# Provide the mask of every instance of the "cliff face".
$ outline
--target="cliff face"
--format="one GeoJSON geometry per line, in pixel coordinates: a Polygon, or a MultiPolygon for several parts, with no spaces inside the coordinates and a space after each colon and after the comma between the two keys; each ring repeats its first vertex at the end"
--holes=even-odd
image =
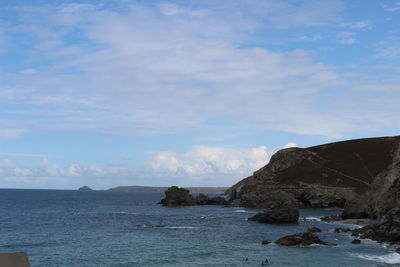
{"type": "Polygon", "coordinates": [[[391,137],[371,138],[352,140],[327,144],[306,148],[290,148],[281,150],[274,154],[268,164],[240,182],[228,189],[226,193],[230,195],[233,205],[264,208],[270,206],[278,194],[289,194],[296,200],[301,207],[346,207],[344,214],[348,211],[349,217],[381,216],[385,213],[379,210],[389,210],[392,202],[398,199],[396,185],[400,190],[400,159],[400,136],[391,137]]]}

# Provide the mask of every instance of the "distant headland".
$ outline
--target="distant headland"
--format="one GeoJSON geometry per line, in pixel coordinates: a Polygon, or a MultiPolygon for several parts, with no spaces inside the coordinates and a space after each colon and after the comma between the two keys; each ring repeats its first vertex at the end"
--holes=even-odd
{"type": "MultiPolygon", "coordinates": [[[[162,192],[166,191],[169,187],[148,186],[119,186],[108,189],[108,190],[113,191],[155,191],[162,192]]],[[[221,193],[226,191],[229,187],[184,187],[194,193],[200,193],[204,192],[215,193],[221,193]]]]}

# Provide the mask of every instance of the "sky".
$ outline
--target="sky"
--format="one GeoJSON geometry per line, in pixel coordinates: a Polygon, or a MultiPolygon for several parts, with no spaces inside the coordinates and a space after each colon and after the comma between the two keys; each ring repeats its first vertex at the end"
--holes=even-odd
{"type": "Polygon", "coordinates": [[[230,186],[266,164],[273,153],[285,147],[305,147],[336,141],[366,137],[399,135],[400,129],[400,0],[317,0],[303,1],[281,0],[224,0],[148,1],[140,0],[74,1],[60,0],[44,1],[0,0],[0,188],[76,189],[84,184],[99,190],[121,185],[230,186]]]}

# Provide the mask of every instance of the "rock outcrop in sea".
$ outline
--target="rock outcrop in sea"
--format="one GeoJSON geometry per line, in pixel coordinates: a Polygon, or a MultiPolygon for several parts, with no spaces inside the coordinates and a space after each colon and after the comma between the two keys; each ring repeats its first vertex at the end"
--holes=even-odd
{"type": "Polygon", "coordinates": [[[231,205],[235,206],[267,208],[278,204],[278,199],[282,198],[294,200],[293,207],[310,208],[324,208],[331,207],[344,208],[342,216],[345,219],[369,218],[378,220],[377,224],[366,226],[359,231],[359,236],[381,241],[400,242],[400,136],[392,137],[368,138],[345,141],[304,148],[289,148],[281,150],[274,154],[268,164],[228,189],[226,193],[230,195],[231,205]]]}
{"type": "Polygon", "coordinates": [[[157,204],[161,204],[163,206],[183,206],[206,205],[227,205],[228,201],[221,197],[214,197],[210,198],[207,194],[200,194],[196,196],[191,195],[189,190],[175,186],[170,186],[165,192],[165,197],[157,204]]]}
{"type": "Polygon", "coordinates": [[[91,191],[93,190],[89,187],[87,186],[83,186],[78,189],[80,191],[91,191]]]}
{"type": "Polygon", "coordinates": [[[329,244],[323,241],[316,235],[309,231],[305,231],[307,232],[303,232],[291,235],[285,236],[275,241],[276,244],[286,246],[309,246],[314,244],[319,245],[327,245],[325,246],[332,245],[336,245],[334,244],[329,244]]]}
{"type": "Polygon", "coordinates": [[[255,221],[263,223],[267,223],[271,224],[278,223],[294,223],[298,222],[299,214],[299,212],[297,208],[287,207],[281,207],[277,208],[269,209],[261,213],[259,213],[252,217],[248,218],[249,221],[255,221]]]}

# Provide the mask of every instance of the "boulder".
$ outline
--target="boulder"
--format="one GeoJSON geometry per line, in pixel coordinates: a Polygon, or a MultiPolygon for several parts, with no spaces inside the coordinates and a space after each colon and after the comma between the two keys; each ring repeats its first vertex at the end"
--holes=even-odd
{"type": "Polygon", "coordinates": [[[255,221],[263,223],[294,223],[298,222],[299,214],[299,212],[297,208],[288,207],[282,206],[284,207],[274,207],[267,210],[261,213],[259,213],[252,217],[248,218],[248,220],[253,221],[255,221]]]}
{"type": "Polygon", "coordinates": [[[312,227],[310,228],[306,231],[313,233],[317,232],[321,232],[321,229],[317,227],[312,227]]]}
{"type": "Polygon", "coordinates": [[[342,220],[342,216],[340,215],[330,215],[326,216],[322,216],[320,219],[323,221],[338,221],[342,220]]]}
{"type": "Polygon", "coordinates": [[[314,234],[310,232],[306,231],[307,232],[303,232],[292,235],[289,235],[281,238],[274,242],[277,243],[275,244],[286,246],[309,246],[314,244],[325,245],[329,245],[329,244],[323,241],[317,236],[314,234]]]}
{"type": "Polygon", "coordinates": [[[353,244],[360,244],[361,242],[361,240],[359,239],[354,239],[350,242],[353,244]]]}

